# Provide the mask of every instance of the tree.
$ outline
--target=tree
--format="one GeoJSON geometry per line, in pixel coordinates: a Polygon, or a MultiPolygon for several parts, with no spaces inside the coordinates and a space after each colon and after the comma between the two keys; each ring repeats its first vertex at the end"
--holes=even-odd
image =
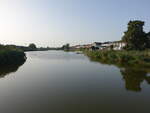
{"type": "Polygon", "coordinates": [[[67,45],[63,45],[62,48],[62,49],[67,50],[71,49],[70,48],[70,44],[65,44],[67,45]]]}
{"type": "Polygon", "coordinates": [[[64,49],[69,50],[70,48],[70,44],[66,44],[66,48],[64,49]]]}
{"type": "Polygon", "coordinates": [[[124,35],[122,39],[126,44],[126,45],[125,49],[130,50],[142,50],[146,48],[146,43],[147,41],[146,34],[143,30],[144,22],[142,21],[137,20],[135,21],[130,21],[128,24],[128,29],[125,33],[124,31],[124,35]]]}
{"type": "Polygon", "coordinates": [[[147,42],[146,45],[147,43],[147,48],[150,48],[150,32],[148,33],[147,34],[147,42]]]}
{"type": "Polygon", "coordinates": [[[33,43],[32,42],[29,46],[29,48],[34,49],[36,49],[37,48],[35,44],[33,43]]]}

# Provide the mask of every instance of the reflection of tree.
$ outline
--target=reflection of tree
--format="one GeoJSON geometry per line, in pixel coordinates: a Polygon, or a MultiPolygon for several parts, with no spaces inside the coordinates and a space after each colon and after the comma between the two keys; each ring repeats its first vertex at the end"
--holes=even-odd
{"type": "Polygon", "coordinates": [[[14,65],[0,66],[0,78],[2,78],[9,74],[17,71],[20,66],[24,64],[24,62],[22,62],[14,65]]]}
{"type": "Polygon", "coordinates": [[[128,68],[124,68],[126,69],[121,69],[121,73],[123,76],[123,78],[125,81],[126,88],[127,90],[138,91],[136,92],[141,91],[141,87],[140,86],[143,81],[146,80],[149,85],[150,83],[150,77],[147,76],[147,72],[144,70],[134,69],[128,68]]]}
{"type": "MultiPolygon", "coordinates": [[[[149,67],[137,66],[136,68],[134,67],[135,68],[128,66],[129,67],[124,67],[124,65],[117,65],[113,64],[113,65],[118,67],[119,68],[125,82],[125,86],[127,90],[139,92],[143,89],[141,89],[141,84],[144,80],[145,81],[149,84],[150,84],[150,76],[148,76],[148,73],[150,73],[150,71],[149,67]]],[[[105,60],[103,61],[99,59],[90,57],[88,58],[93,62],[100,62],[98,63],[103,64],[112,65],[112,63],[105,60]]]]}

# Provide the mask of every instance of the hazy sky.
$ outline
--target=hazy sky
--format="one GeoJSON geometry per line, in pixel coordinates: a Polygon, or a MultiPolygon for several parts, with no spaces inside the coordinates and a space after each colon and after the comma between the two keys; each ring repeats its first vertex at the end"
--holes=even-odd
{"type": "Polygon", "coordinates": [[[112,41],[121,39],[123,33],[126,29],[128,21],[131,20],[142,20],[146,22],[145,31],[150,31],[150,0],[0,0],[0,43],[7,44],[27,45],[30,43],[35,43],[40,46],[59,46],[66,43],[70,43],[71,45],[87,43],[91,43],[95,41],[112,41]]]}

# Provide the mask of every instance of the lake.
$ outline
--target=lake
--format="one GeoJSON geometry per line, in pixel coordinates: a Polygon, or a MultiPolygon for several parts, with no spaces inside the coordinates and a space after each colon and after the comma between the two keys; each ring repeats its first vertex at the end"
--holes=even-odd
{"type": "Polygon", "coordinates": [[[102,63],[92,61],[87,57],[82,54],[77,54],[73,52],[53,51],[45,51],[41,52],[28,52],[26,53],[28,60],[22,65],[16,66],[0,67],[0,113],[149,113],[150,95],[150,73],[143,69],[119,68],[115,66],[111,65],[101,64],[102,63]]]}

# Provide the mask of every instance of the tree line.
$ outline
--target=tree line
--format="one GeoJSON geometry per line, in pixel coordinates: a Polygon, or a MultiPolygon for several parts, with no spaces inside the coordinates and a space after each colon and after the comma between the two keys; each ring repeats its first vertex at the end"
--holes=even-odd
{"type": "Polygon", "coordinates": [[[145,23],[144,21],[136,20],[134,21],[129,21],[128,26],[128,28],[126,32],[124,32],[124,36],[122,37],[122,41],[126,43],[126,46],[123,48],[126,50],[141,50],[150,49],[150,32],[146,33],[143,29],[143,27],[145,23]]]}

